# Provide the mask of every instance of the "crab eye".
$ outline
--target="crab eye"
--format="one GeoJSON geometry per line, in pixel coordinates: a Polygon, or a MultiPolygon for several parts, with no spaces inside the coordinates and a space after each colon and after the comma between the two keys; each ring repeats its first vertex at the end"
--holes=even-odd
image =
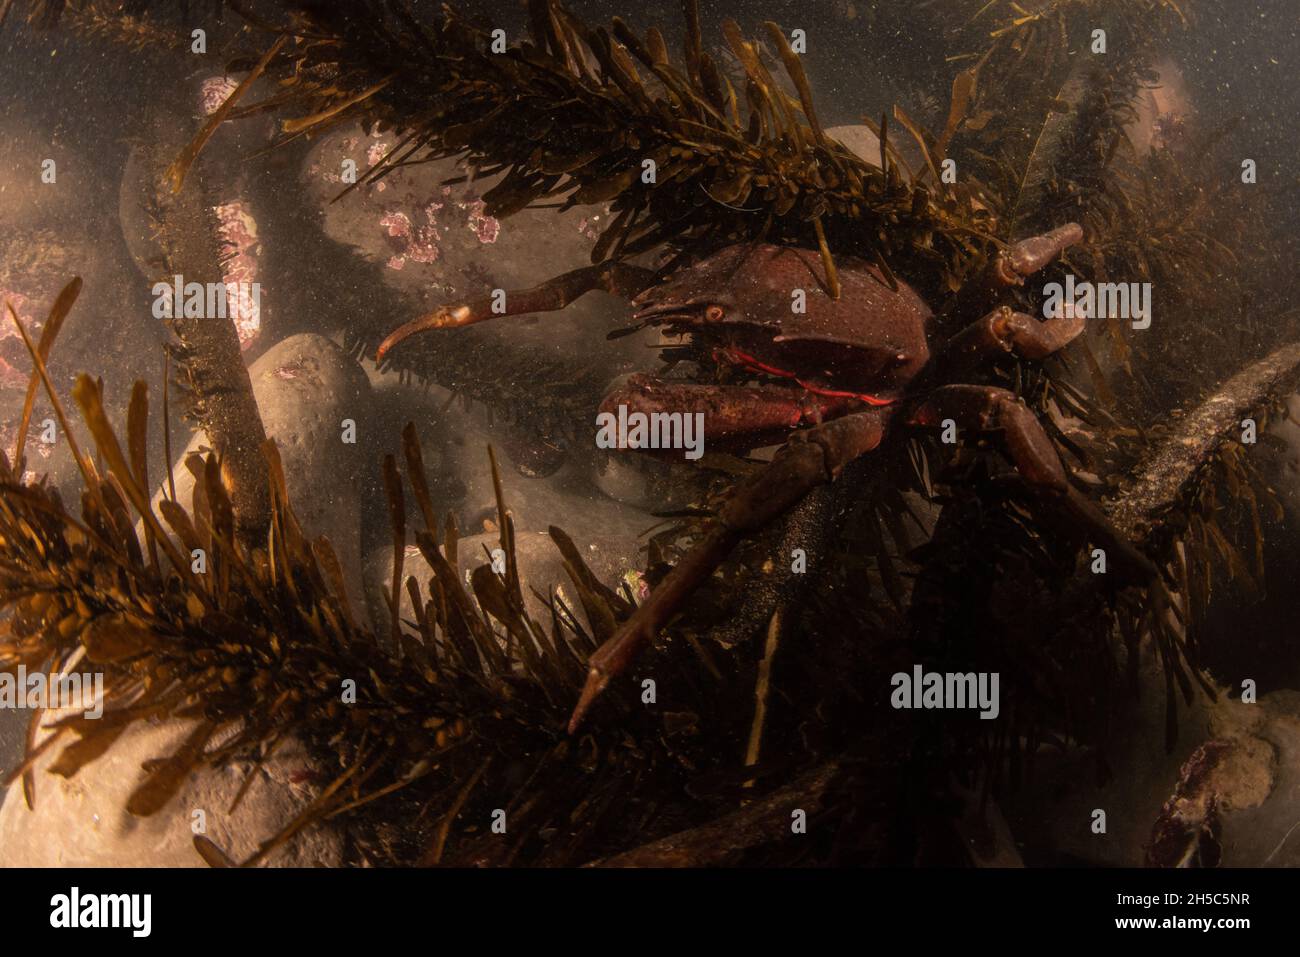
{"type": "Polygon", "coordinates": [[[706,308],[705,315],[705,320],[713,322],[719,321],[723,318],[724,312],[723,307],[716,305],[711,305],[706,308]]]}

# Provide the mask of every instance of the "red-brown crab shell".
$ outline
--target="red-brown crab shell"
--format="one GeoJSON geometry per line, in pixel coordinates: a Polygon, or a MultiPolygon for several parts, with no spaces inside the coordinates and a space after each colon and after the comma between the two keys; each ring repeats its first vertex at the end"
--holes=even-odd
{"type": "Polygon", "coordinates": [[[697,342],[715,348],[722,359],[799,382],[814,391],[896,397],[930,359],[926,335],[933,315],[919,295],[902,281],[893,291],[875,266],[858,259],[836,257],[842,292],[837,301],[827,292],[821,258],[816,250],[768,245],[730,246],[641,293],[633,302],[639,320],[691,333],[697,342]],[[803,312],[797,312],[797,290],[803,290],[803,312]]]}

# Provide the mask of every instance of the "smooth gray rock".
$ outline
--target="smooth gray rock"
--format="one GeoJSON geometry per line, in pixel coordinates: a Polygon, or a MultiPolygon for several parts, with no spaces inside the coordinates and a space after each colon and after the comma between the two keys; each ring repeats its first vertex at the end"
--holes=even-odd
{"type": "MultiPolygon", "coordinates": [[[[624,574],[644,568],[641,533],[657,522],[649,513],[608,500],[587,482],[587,468],[581,463],[571,463],[546,479],[527,479],[516,474],[507,453],[496,449],[502,471],[505,502],[516,528],[517,556],[529,612],[545,623],[550,615],[531,593],[532,588],[548,596],[554,586],[560,586],[573,604],[574,589],[561,563],[560,554],[546,530],[550,524],[559,526],[570,536],[593,571],[608,586],[615,587],[624,574]]],[[[457,467],[465,495],[459,505],[461,536],[457,549],[462,577],[475,567],[490,563],[490,551],[499,547],[498,520],[487,449],[493,433],[467,427],[460,437],[457,467]]],[[[367,608],[379,634],[387,634],[389,618],[386,595],[392,580],[392,546],[387,542],[368,551],[365,572],[367,608]]],[[[402,578],[414,574],[422,585],[432,573],[417,549],[408,545],[402,578]]],[[[403,593],[402,616],[410,620],[412,612],[408,597],[403,593]]]]}
{"type": "MultiPolygon", "coordinates": [[[[491,294],[492,289],[523,290],[590,263],[593,246],[613,218],[606,204],[569,209],[525,209],[499,222],[484,213],[482,196],[500,180],[500,175],[446,185],[444,180],[468,174],[459,157],[398,168],[375,182],[358,187],[338,202],[331,202],[344,188],[343,163],[351,160],[360,178],[399,140],[391,131],[373,136],[353,125],[322,138],[310,151],[302,173],[304,200],[320,207],[324,234],[357,250],[366,260],[380,265],[386,283],[407,295],[411,314],[389,317],[392,329],[425,311],[491,294]]],[[[626,303],[605,293],[595,292],[581,297],[562,310],[533,317],[510,317],[481,327],[515,348],[524,348],[567,361],[575,355],[613,375],[650,364],[653,354],[645,348],[649,333],[606,342],[605,334],[628,320],[632,311],[626,303]]]]}
{"type": "MultiPolygon", "coordinates": [[[[536,596],[557,596],[586,624],[576,591],[566,571],[558,548],[545,531],[517,532],[516,556],[521,575],[526,608],[532,618],[549,629],[550,613],[544,601],[536,596]]],[[[625,574],[638,572],[640,560],[629,545],[608,540],[582,543],[575,540],[587,564],[605,585],[617,589],[625,574]]],[[[373,622],[381,623],[380,636],[388,634],[389,611],[385,598],[392,582],[392,549],[377,548],[368,555],[366,569],[368,611],[373,622]]],[[[472,596],[469,577],[474,569],[492,563],[492,553],[500,547],[498,532],[485,532],[460,539],[458,543],[458,573],[472,596]]],[[[430,594],[426,583],[433,577],[432,570],[416,547],[408,545],[403,561],[402,578],[415,577],[425,598],[430,594]]],[[[414,612],[408,593],[403,584],[400,617],[407,622],[414,621],[414,612]]]]}
{"type": "Polygon", "coordinates": [[[1285,689],[1262,696],[1255,705],[1227,702],[1216,710],[1212,739],[1227,745],[1208,780],[1208,789],[1214,793],[1222,825],[1222,867],[1300,867],[1300,692],[1285,689]]]}
{"type": "MultiPolygon", "coordinates": [[[[131,728],[106,754],[70,780],[44,773],[57,750],[43,757],[37,766],[37,802],[34,812],[26,808],[20,786],[10,787],[0,814],[0,864],[12,866],[182,866],[203,864],[192,847],[192,810],[205,810],[208,837],[238,860],[250,855],[260,841],[277,833],[306,802],[314,771],[301,749],[285,748],[261,771],[234,815],[227,810],[244,777],[238,768],[194,772],[184,790],[166,809],[150,819],[135,819],[124,811],[126,800],[140,778],[142,762],[171,753],[186,731],[186,723],[173,721],[131,728]]],[[[357,363],[322,336],[298,335],[273,346],[250,370],[254,390],[268,435],[277,442],[296,514],[308,535],[330,538],[350,586],[348,595],[356,613],[362,608],[360,546],[360,474],[364,432],[370,424],[370,386],[357,363]],[[347,417],[357,421],[358,444],[342,443],[340,421],[347,417]]],[[[289,866],[332,865],[340,862],[340,839],[336,831],[322,830],[306,833],[272,856],[270,863],[289,866]]],[[[188,470],[178,463],[175,473],[178,498],[188,505],[195,484],[188,470]]],[[[207,442],[201,433],[188,446],[192,452],[207,442]]]]}
{"type": "MultiPolygon", "coordinates": [[[[354,614],[361,613],[361,478],[367,446],[364,439],[371,425],[372,401],[370,385],[360,366],[329,339],[315,334],[299,334],[270,347],[250,368],[253,389],[268,437],[277,442],[295,515],[309,537],[327,536],[340,560],[354,614]],[[351,418],[356,424],[357,444],[343,443],[342,420],[351,418]]],[[[194,479],[185,466],[183,453],[174,470],[177,498],[188,507],[194,488],[194,479]]],[[[185,454],[209,444],[205,433],[197,434],[185,454]]],[[[155,506],[162,496],[161,489],[155,496],[155,506]]]]}
{"type": "MultiPolygon", "coordinates": [[[[140,724],[127,730],[108,752],[69,779],[45,772],[58,753],[58,745],[41,757],[35,768],[35,809],[27,809],[20,784],[9,788],[0,812],[0,867],[206,867],[192,844],[200,809],[206,836],[238,863],[250,856],[261,842],[275,835],[309,802],[320,785],[300,747],[288,742],[257,775],[235,812],[228,810],[252,765],[194,772],[169,804],[150,818],[135,818],[124,809],[130,795],[144,777],[143,762],[173,753],[193,725],[187,721],[140,724]]],[[[333,827],[307,828],[269,856],[267,863],[273,866],[339,866],[342,862],[342,837],[333,827]]]]}
{"type": "Polygon", "coordinates": [[[877,166],[881,164],[880,142],[878,136],[866,125],[844,125],[830,128],[825,131],[826,135],[842,144],[860,158],[877,166]]]}

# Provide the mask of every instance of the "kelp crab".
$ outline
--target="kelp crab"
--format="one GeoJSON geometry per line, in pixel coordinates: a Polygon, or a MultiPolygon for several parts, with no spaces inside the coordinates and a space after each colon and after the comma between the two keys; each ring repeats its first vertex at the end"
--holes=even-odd
{"type": "MultiPolygon", "coordinates": [[[[1003,304],[948,336],[941,335],[932,312],[912,287],[864,260],[846,259],[834,267],[815,250],[764,244],[730,245],[692,266],[664,278],[641,267],[615,262],[578,269],[534,288],[506,294],[503,310],[499,297],[441,309],[396,329],[379,347],[379,358],[409,337],[425,330],[465,326],[494,317],[558,310],[589,290],[600,289],[631,298],[638,321],[690,336],[693,349],[717,370],[739,372],[745,384],[670,383],[639,376],[604,399],[602,412],[624,406],[636,412],[705,412],[706,440],[751,449],[767,444],[775,433],[789,436],[769,464],[733,489],[708,534],[692,548],[616,633],[590,657],[588,679],[568,725],[572,733],[612,678],[623,672],[743,538],[756,533],[820,485],[834,480],[848,463],[874,450],[899,429],[953,427],[996,444],[1034,494],[1064,512],[1089,539],[1113,554],[1119,571],[1138,580],[1158,574],[1150,560],[1115,531],[1092,501],[1075,489],[1053,445],[1033,411],[1011,390],[962,382],[978,363],[1006,353],[1039,360],[1063,348],[1083,332],[1085,319],[1074,315],[1040,320],[1003,304]],[[803,311],[791,308],[802,291],[803,311]]],[[[1084,236],[1081,226],[1071,223],[1003,249],[981,280],[990,294],[1021,284],[1084,236]]]]}

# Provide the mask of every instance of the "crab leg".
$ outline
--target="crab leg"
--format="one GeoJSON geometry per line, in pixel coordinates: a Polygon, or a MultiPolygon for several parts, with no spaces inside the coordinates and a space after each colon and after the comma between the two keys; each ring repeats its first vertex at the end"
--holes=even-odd
{"type": "MultiPolygon", "coordinates": [[[[598,411],[617,415],[621,405],[631,412],[681,414],[683,409],[704,414],[704,439],[708,446],[741,445],[751,449],[763,445],[766,437],[771,437],[769,444],[775,444],[792,429],[815,425],[842,416],[860,405],[850,397],[823,396],[785,385],[727,385],[668,382],[644,374],[635,374],[605,396],[598,411]]],[[[680,459],[681,452],[664,452],[662,456],[670,454],[680,459]]]]}
{"type": "Polygon", "coordinates": [[[949,341],[938,360],[949,374],[972,364],[976,360],[1003,352],[1010,352],[1028,359],[1038,360],[1058,351],[1079,336],[1085,328],[1085,319],[1081,316],[1040,320],[1004,306],[995,310],[964,329],[949,341]]]}
{"type": "Polygon", "coordinates": [[[454,306],[445,306],[401,326],[387,337],[377,349],[376,361],[380,361],[399,343],[412,335],[428,330],[465,326],[498,317],[560,310],[590,291],[601,290],[629,299],[648,286],[657,274],[652,270],[620,262],[608,262],[578,269],[553,278],[530,289],[505,292],[504,297],[493,296],[454,306]]]}
{"type": "Polygon", "coordinates": [[[592,705],[614,677],[626,671],[642,650],[652,643],[661,630],[742,539],[758,531],[802,499],[811,489],[834,480],[846,464],[879,446],[891,410],[883,408],[854,413],[795,434],[766,467],[737,486],[719,513],[717,522],[702,541],[690,550],[610,639],[591,655],[587,680],[569,722],[569,733],[575,732],[592,705]]]}
{"type": "Polygon", "coordinates": [[[1081,226],[1076,223],[1069,223],[1047,233],[1018,241],[1002,252],[994,262],[991,274],[993,282],[1000,286],[1021,285],[1025,277],[1030,276],[1058,257],[1069,246],[1082,240],[1084,234],[1081,226]]]}
{"type": "Polygon", "coordinates": [[[908,413],[908,425],[939,429],[946,418],[998,441],[1021,477],[1043,498],[1064,510],[1073,521],[1088,533],[1093,542],[1115,556],[1115,563],[1122,572],[1138,581],[1148,581],[1159,576],[1156,567],[1138,548],[1119,533],[1095,504],[1070,484],[1065,468],[1049,438],[1032,411],[1013,393],[997,387],[969,385],[948,385],[935,390],[908,413]]]}

